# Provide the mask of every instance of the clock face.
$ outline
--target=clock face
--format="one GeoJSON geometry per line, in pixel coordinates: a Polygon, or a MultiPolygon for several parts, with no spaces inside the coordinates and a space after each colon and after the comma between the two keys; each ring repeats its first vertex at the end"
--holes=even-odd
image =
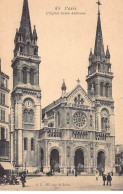
{"type": "Polygon", "coordinates": [[[28,99],[25,103],[25,105],[27,108],[31,108],[32,106],[32,102],[29,100],[28,99]]]}
{"type": "Polygon", "coordinates": [[[74,125],[78,128],[82,128],[86,125],[87,121],[86,115],[84,113],[80,112],[76,112],[73,116],[73,121],[74,125]]]}

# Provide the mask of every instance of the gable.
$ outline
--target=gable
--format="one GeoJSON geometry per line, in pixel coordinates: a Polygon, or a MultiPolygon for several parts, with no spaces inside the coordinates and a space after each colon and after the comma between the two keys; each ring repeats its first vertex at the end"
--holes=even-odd
{"type": "Polygon", "coordinates": [[[67,103],[70,104],[68,103],[73,104],[78,104],[91,107],[93,106],[93,103],[89,96],[87,94],[81,86],[82,85],[77,85],[79,86],[75,86],[77,87],[71,91],[73,92],[70,92],[67,96],[67,103]]]}

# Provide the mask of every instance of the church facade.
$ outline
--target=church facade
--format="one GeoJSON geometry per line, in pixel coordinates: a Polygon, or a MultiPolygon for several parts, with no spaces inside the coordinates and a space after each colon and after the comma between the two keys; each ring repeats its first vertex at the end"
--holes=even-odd
{"type": "Polygon", "coordinates": [[[65,174],[77,171],[80,173],[95,173],[96,170],[103,171],[113,171],[115,164],[114,142],[115,140],[114,115],[114,102],[112,96],[112,85],[113,73],[111,72],[110,53],[108,47],[105,54],[103,43],[103,39],[101,26],[100,11],[98,10],[97,28],[94,52],[93,54],[90,50],[88,70],[88,74],[86,78],[88,89],[87,94],[79,83],[72,91],[68,93],[66,91],[66,85],[64,80],[61,88],[62,94],[60,98],[42,109],[41,108],[41,92],[39,84],[39,67],[41,60],[39,56],[38,56],[37,35],[35,27],[32,33],[29,11],[28,1],[24,0],[23,7],[22,16],[19,30],[16,31],[15,42],[14,57],[12,62],[13,74],[13,90],[11,96],[11,162],[14,161],[16,168],[20,170],[28,170],[29,173],[38,170],[45,173],[51,170],[55,172],[65,174]]]}

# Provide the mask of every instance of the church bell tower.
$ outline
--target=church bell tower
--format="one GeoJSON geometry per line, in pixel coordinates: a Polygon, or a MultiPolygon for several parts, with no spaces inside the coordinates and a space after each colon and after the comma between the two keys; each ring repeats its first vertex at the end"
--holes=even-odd
{"type": "Polygon", "coordinates": [[[104,50],[102,31],[101,26],[100,10],[99,7],[101,5],[100,1],[97,2],[98,6],[98,16],[96,34],[95,45],[94,49],[94,53],[92,53],[92,48],[90,51],[89,59],[88,74],[86,78],[88,89],[88,95],[98,101],[98,100],[109,101],[113,102],[112,95],[112,84],[113,74],[111,71],[110,54],[108,46],[107,45],[106,54],[104,50]]]}
{"type": "Polygon", "coordinates": [[[38,134],[38,132],[41,128],[41,92],[39,84],[39,65],[41,61],[40,57],[38,56],[37,35],[36,29],[35,25],[32,33],[28,2],[28,0],[24,0],[23,4],[23,8],[21,20],[19,29],[16,30],[15,40],[14,41],[15,45],[14,52],[14,57],[12,61],[13,77],[13,90],[11,96],[11,162],[15,161],[14,162],[15,166],[23,169],[34,168],[38,166],[36,158],[37,152],[37,143],[36,139],[38,134]]]}
{"type": "Polygon", "coordinates": [[[95,129],[97,137],[96,138],[100,140],[100,145],[97,142],[97,145],[102,146],[101,145],[101,138],[102,138],[106,135],[107,138],[108,136],[108,140],[105,143],[105,152],[107,152],[107,157],[108,159],[105,164],[105,169],[106,171],[111,170],[113,171],[115,164],[115,154],[114,150],[115,150],[114,146],[115,138],[115,133],[114,112],[114,102],[112,96],[112,86],[113,74],[111,71],[110,53],[109,50],[108,45],[105,53],[104,49],[102,31],[101,25],[100,10],[100,6],[101,4],[99,0],[98,0],[97,5],[98,3],[98,14],[97,25],[95,42],[94,53],[93,53],[91,49],[89,57],[88,75],[86,77],[88,92],[89,97],[92,99],[95,105],[95,120],[96,122],[95,129]]]}

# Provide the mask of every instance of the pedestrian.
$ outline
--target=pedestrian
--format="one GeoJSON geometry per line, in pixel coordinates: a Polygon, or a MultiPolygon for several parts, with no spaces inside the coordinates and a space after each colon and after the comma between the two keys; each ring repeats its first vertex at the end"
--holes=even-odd
{"type": "Polygon", "coordinates": [[[26,176],[24,172],[23,174],[22,172],[21,177],[20,179],[22,183],[22,187],[25,187],[26,180],[26,176]]]}
{"type": "Polygon", "coordinates": [[[107,186],[109,182],[110,186],[111,186],[112,176],[111,178],[110,172],[109,174],[108,172],[107,179],[107,186]]]}
{"type": "Polygon", "coordinates": [[[77,170],[75,170],[75,175],[77,178],[77,170]]]}
{"type": "Polygon", "coordinates": [[[96,173],[96,180],[98,181],[99,174],[97,170],[96,173]]]}
{"type": "Polygon", "coordinates": [[[103,173],[103,185],[105,185],[106,177],[105,173],[104,175],[103,173]]]}

